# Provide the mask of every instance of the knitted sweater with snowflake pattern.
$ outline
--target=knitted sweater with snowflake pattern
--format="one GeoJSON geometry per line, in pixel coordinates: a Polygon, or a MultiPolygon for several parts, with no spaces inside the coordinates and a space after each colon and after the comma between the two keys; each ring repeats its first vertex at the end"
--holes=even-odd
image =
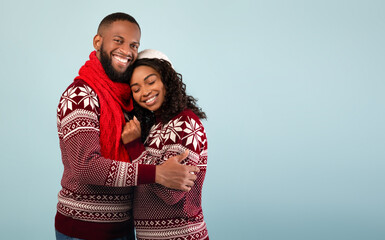
{"type": "Polygon", "coordinates": [[[207,164],[207,140],[204,128],[199,118],[191,111],[191,110],[186,109],[169,121],[168,124],[156,123],[152,128],[143,146],[139,139],[125,145],[133,163],[148,164],[156,165],[161,164],[172,156],[178,155],[188,149],[189,153],[188,157],[184,160],[183,164],[199,166],[200,170],[194,185],[189,192],[170,189],[158,184],[151,184],[136,186],[134,193],[134,219],[137,239],[141,240],[160,239],[184,239],[188,240],[193,239],[208,239],[208,235],[206,225],[203,218],[201,203],[202,187],[205,176],[207,164]]]}
{"type": "Polygon", "coordinates": [[[62,94],[57,111],[57,125],[64,170],[61,183],[62,187],[58,195],[57,213],[55,220],[55,228],[63,234],[82,239],[111,239],[123,236],[133,232],[132,215],[133,186],[140,184],[155,183],[155,166],[129,162],[128,158],[126,162],[103,157],[101,153],[100,138],[100,102],[94,90],[82,80],[75,80],[62,94]]]}

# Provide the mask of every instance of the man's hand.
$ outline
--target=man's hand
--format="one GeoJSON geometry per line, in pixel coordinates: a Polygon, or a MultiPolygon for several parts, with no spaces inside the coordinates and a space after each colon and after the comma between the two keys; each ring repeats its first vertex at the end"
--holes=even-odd
{"type": "Polygon", "coordinates": [[[127,122],[126,123],[122,131],[121,137],[124,144],[126,144],[133,141],[141,136],[141,130],[140,123],[134,115],[134,119],[127,122]]]}
{"type": "Polygon", "coordinates": [[[195,174],[199,172],[199,168],[195,166],[187,166],[180,163],[188,156],[188,150],[187,150],[180,155],[174,156],[170,158],[165,162],[161,165],[156,165],[156,173],[155,182],[169,188],[185,191],[189,191],[194,184],[197,177],[195,174]]]}

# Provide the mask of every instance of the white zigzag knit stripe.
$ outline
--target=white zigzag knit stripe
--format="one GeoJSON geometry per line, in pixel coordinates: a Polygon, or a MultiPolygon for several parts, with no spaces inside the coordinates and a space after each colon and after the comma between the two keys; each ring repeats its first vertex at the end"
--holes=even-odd
{"type": "Polygon", "coordinates": [[[149,239],[162,239],[169,238],[182,237],[188,235],[192,235],[201,231],[207,228],[205,222],[199,222],[201,223],[191,224],[186,226],[175,228],[161,229],[153,230],[149,230],[137,229],[137,236],[138,238],[149,239]]]}
{"type": "Polygon", "coordinates": [[[135,170],[135,180],[134,178],[135,183],[134,186],[137,186],[138,184],[138,167],[136,167],[135,170]]]}
{"type": "Polygon", "coordinates": [[[73,199],[63,197],[59,195],[58,197],[59,203],[60,203],[67,207],[71,209],[86,211],[95,212],[125,212],[129,211],[132,207],[131,203],[117,204],[113,205],[110,203],[103,204],[99,203],[82,202],[73,200],[73,199]]]}
{"type": "MultiPolygon", "coordinates": [[[[117,170],[117,175],[115,183],[115,187],[116,186],[124,187],[127,186],[126,181],[132,176],[131,169],[129,173],[128,169],[129,170],[127,163],[123,162],[115,161],[117,164],[118,165],[117,170]]],[[[134,184],[132,185],[136,186],[137,184],[138,169],[135,165],[134,167],[135,175],[134,184]]],[[[135,163],[134,161],[133,163],[135,163]]]]}
{"type": "MultiPolygon", "coordinates": [[[[72,112],[62,119],[61,123],[61,127],[60,132],[62,135],[63,130],[67,125],[72,124],[74,124],[71,122],[75,119],[83,118],[92,120],[93,121],[98,121],[98,119],[97,115],[93,112],[82,109],[77,109],[72,112]]],[[[89,126],[85,126],[81,127],[82,126],[78,126],[74,128],[65,135],[63,136],[63,140],[64,139],[68,136],[76,132],[77,131],[85,129],[91,129],[96,131],[100,131],[98,128],[89,126]]]]}
{"type": "Polygon", "coordinates": [[[87,118],[96,121],[98,121],[98,117],[94,112],[82,109],[77,109],[70,113],[61,120],[62,127],[63,126],[64,126],[72,121],[73,119],[81,117],[87,118]]]}
{"type": "Polygon", "coordinates": [[[125,186],[125,181],[127,173],[127,165],[125,164],[122,163],[124,162],[119,162],[118,167],[117,173],[118,172],[116,180],[116,186],[125,186]]]}
{"type": "MultiPolygon", "coordinates": [[[[155,148],[150,147],[146,147],[146,150],[153,156],[161,157],[166,149],[169,152],[173,152],[177,154],[175,155],[178,155],[185,151],[189,149],[180,144],[169,144],[164,146],[164,149],[160,150],[155,148]]],[[[196,163],[198,163],[200,159],[200,155],[199,155],[193,151],[189,151],[189,159],[196,163]]],[[[206,154],[207,156],[207,152],[206,150],[206,154]]]]}
{"type": "Polygon", "coordinates": [[[72,131],[68,133],[64,136],[63,135],[63,139],[64,139],[70,135],[80,130],[89,129],[90,129],[94,130],[99,131],[99,129],[90,127],[78,127],[72,131]]]}

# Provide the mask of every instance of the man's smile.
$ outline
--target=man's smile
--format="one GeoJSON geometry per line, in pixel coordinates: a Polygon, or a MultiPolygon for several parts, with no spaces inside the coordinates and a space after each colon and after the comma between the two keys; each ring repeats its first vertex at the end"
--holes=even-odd
{"type": "Polygon", "coordinates": [[[132,58],[130,56],[126,56],[119,54],[112,54],[113,59],[116,60],[116,61],[119,65],[128,66],[131,61],[132,58]]]}

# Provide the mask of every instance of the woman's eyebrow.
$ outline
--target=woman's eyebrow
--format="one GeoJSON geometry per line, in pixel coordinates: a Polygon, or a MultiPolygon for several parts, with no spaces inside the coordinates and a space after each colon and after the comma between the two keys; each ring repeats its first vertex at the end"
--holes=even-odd
{"type": "Polygon", "coordinates": [[[150,74],[144,78],[144,81],[146,81],[149,77],[154,76],[155,76],[157,75],[153,73],[151,74],[150,74]]]}
{"type": "MultiPolygon", "coordinates": [[[[149,74],[149,75],[145,77],[143,81],[149,80],[147,79],[152,76],[156,76],[156,74],[152,73],[153,74],[149,74]]],[[[130,86],[140,85],[137,83],[132,83],[134,84],[130,84],[130,86]]]]}

